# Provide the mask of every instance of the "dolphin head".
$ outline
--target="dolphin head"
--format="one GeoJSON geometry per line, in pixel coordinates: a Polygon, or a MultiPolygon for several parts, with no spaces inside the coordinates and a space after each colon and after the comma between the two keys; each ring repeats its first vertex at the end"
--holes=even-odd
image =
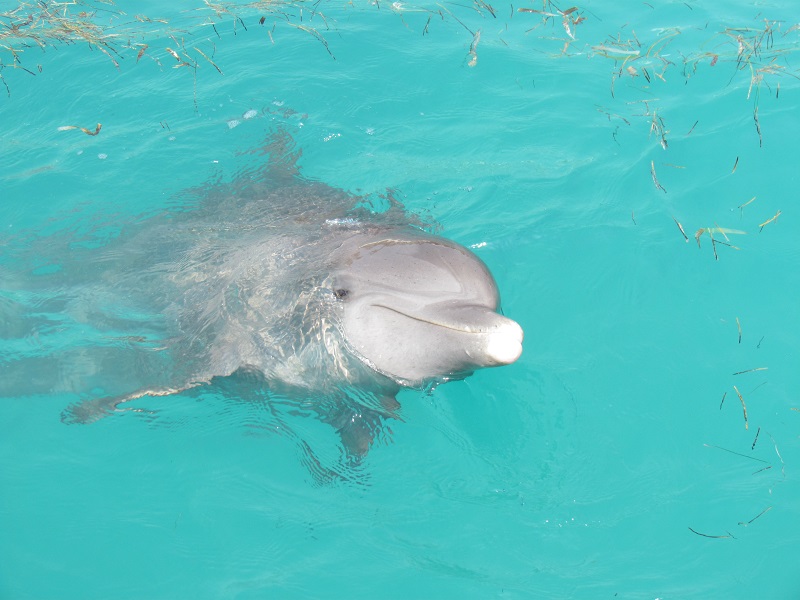
{"type": "Polygon", "coordinates": [[[340,309],[341,329],[348,345],[369,366],[403,385],[420,386],[432,382],[465,377],[478,368],[510,364],[517,360],[522,350],[523,331],[518,324],[498,313],[499,295],[495,281],[485,264],[467,249],[451,241],[432,235],[406,230],[392,230],[374,234],[354,236],[346,241],[334,256],[335,267],[328,284],[340,309]]]}

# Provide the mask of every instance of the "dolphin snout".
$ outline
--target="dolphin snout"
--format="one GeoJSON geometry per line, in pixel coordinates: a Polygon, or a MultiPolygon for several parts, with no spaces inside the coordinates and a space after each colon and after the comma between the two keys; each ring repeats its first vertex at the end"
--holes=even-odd
{"type": "Polygon", "coordinates": [[[503,318],[502,322],[488,333],[487,337],[486,354],[487,358],[491,361],[490,365],[507,365],[516,361],[520,356],[522,352],[522,343],[524,335],[523,331],[520,325],[509,319],[503,318]]]}
{"type": "Polygon", "coordinates": [[[433,324],[463,332],[474,336],[469,355],[481,366],[494,366],[507,365],[516,361],[522,353],[523,330],[519,324],[487,307],[479,305],[440,305],[431,306],[425,320],[433,324]]]}

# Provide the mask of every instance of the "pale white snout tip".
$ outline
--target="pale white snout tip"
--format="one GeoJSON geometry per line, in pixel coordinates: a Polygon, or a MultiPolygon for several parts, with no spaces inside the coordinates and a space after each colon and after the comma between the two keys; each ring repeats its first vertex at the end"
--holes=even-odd
{"type": "Polygon", "coordinates": [[[486,352],[489,359],[496,365],[507,365],[516,361],[522,353],[523,329],[515,322],[507,319],[503,324],[489,334],[487,342],[486,352]]]}

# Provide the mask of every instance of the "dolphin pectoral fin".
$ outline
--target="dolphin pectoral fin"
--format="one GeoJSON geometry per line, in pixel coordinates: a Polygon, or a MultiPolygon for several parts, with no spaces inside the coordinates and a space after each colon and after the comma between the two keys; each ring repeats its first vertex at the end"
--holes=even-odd
{"type": "Polygon", "coordinates": [[[379,397],[379,402],[385,412],[384,416],[393,418],[400,419],[400,416],[395,413],[401,408],[400,403],[396,400],[395,396],[383,395],[379,397]]]}
{"type": "Polygon", "coordinates": [[[129,395],[105,397],[77,402],[66,408],[61,414],[61,421],[66,424],[90,424],[114,413],[126,411],[149,412],[144,409],[134,408],[118,408],[121,404],[147,396],[157,397],[177,394],[200,385],[206,382],[195,382],[179,388],[163,388],[152,390],[143,390],[129,395]]]}
{"type": "Polygon", "coordinates": [[[354,414],[346,423],[336,430],[339,435],[346,454],[349,459],[358,462],[366,456],[374,440],[374,426],[360,414],[354,414]]]}
{"type": "Polygon", "coordinates": [[[358,463],[365,457],[374,443],[376,436],[386,433],[391,434],[391,430],[385,425],[385,420],[391,418],[402,419],[395,413],[401,406],[393,396],[382,396],[377,399],[380,409],[362,406],[357,410],[343,412],[337,415],[329,421],[335,428],[340,437],[346,455],[352,461],[358,463]]]}
{"type": "Polygon", "coordinates": [[[71,405],[62,411],[61,416],[61,421],[66,424],[88,424],[99,420],[111,414],[117,410],[117,406],[131,398],[123,396],[118,396],[114,397],[107,397],[96,399],[80,401],[71,405]]]}

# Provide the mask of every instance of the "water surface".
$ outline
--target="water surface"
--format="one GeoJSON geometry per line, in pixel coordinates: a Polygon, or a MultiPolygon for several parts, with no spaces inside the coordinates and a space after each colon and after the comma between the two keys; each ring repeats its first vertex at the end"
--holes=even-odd
{"type": "MultiPolygon", "coordinates": [[[[147,412],[122,414],[88,426],[66,426],[58,418],[75,395],[36,393],[0,400],[0,598],[261,598],[265,597],[612,598],[798,597],[800,536],[798,308],[800,246],[795,217],[799,77],[793,5],[787,2],[584,3],[564,16],[551,4],[444,5],[300,3],[279,13],[257,8],[215,13],[201,6],[179,10],[148,1],[129,8],[102,4],[94,20],[120,33],[108,55],[86,42],[25,49],[18,70],[0,47],[7,93],[1,100],[2,274],[18,267],[32,231],[41,246],[43,275],[63,240],[99,248],[123,226],[181,206],[181,191],[219,177],[226,179],[259,160],[256,150],[278,126],[294,138],[305,176],[354,193],[395,193],[410,211],[477,253],[491,267],[503,295],[503,309],[526,329],[525,352],[518,363],[422,392],[401,392],[402,415],[349,477],[322,485],[304,460],[301,439],[332,465],[342,451],[331,427],[306,414],[290,419],[292,436],[278,431],[258,403],[231,402],[217,392],[140,400],[147,412]]],[[[8,368],[8,358],[85,342],[75,329],[38,331],[17,314],[0,344],[0,369],[8,368]]],[[[21,299],[36,323],[36,298],[21,299]]]]}

